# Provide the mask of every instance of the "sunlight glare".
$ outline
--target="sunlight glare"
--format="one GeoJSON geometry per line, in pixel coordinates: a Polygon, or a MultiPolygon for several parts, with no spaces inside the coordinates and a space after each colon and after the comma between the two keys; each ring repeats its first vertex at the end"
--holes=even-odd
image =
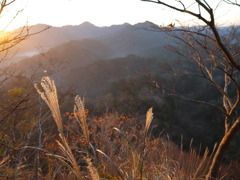
{"type": "Polygon", "coordinates": [[[0,41],[3,41],[4,40],[6,36],[5,37],[5,32],[4,31],[0,31],[0,41]]]}
{"type": "MultiPolygon", "coordinates": [[[[2,14],[1,21],[0,30],[3,30],[5,24],[5,27],[16,14],[19,10],[23,10],[16,18],[6,30],[12,30],[24,25],[47,24],[53,26],[78,25],[86,21],[87,21],[97,26],[108,26],[126,23],[135,24],[141,22],[150,21],[158,25],[166,25],[177,22],[176,19],[186,24],[192,25],[193,21],[192,17],[185,14],[174,11],[154,3],[144,2],[140,0],[123,0],[119,1],[107,0],[97,1],[75,0],[24,0],[18,0],[2,14]]],[[[219,7],[216,14],[216,19],[218,20],[218,24],[223,25],[240,24],[240,14],[237,7],[227,6],[226,4],[219,7]]],[[[216,4],[220,0],[214,0],[210,3],[216,4]]]]}

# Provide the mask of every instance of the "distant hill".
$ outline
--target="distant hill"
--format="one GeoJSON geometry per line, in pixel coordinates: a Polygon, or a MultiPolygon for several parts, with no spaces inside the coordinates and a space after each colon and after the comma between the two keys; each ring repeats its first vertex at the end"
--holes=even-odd
{"type": "MultiPolygon", "coordinates": [[[[39,49],[47,50],[51,48],[55,47],[72,40],[79,40],[84,39],[95,38],[101,36],[105,34],[109,34],[113,33],[118,30],[121,26],[101,27],[97,27],[92,24],[88,22],[86,22],[79,25],[74,26],[52,27],[49,29],[40,33],[30,37],[14,48],[13,51],[19,50],[18,56],[27,56],[32,53],[37,53],[39,49]]],[[[39,24],[29,27],[30,31],[30,33],[33,33],[41,31],[47,27],[49,25],[39,24]]],[[[17,32],[23,30],[20,28],[16,30],[13,32],[17,32]]]]}
{"type": "MultiPolygon", "coordinates": [[[[58,72],[64,69],[64,73],[66,74],[73,68],[77,68],[85,66],[99,60],[107,59],[111,59],[119,57],[125,57],[131,54],[137,55],[143,57],[162,57],[160,59],[169,58],[169,54],[164,47],[170,43],[167,34],[154,31],[158,26],[150,22],[139,23],[135,25],[126,24],[107,27],[97,27],[87,22],[86,22],[78,26],[67,26],[59,28],[55,27],[49,29],[28,39],[21,44],[22,51],[20,50],[18,55],[24,54],[27,56],[31,55],[36,47],[34,44],[42,44],[43,48],[38,49],[37,54],[31,57],[24,58],[16,64],[16,69],[21,71],[25,74],[31,75],[36,74],[41,75],[44,70],[47,70],[50,74],[58,72]]],[[[45,27],[45,25],[38,25],[31,27],[32,31],[39,31],[45,27]]]]}
{"type": "Polygon", "coordinates": [[[156,67],[159,62],[159,59],[148,58],[144,58],[133,55],[128,56],[123,58],[118,58],[107,60],[101,60],[84,67],[74,68],[67,72],[63,71],[60,78],[61,80],[60,84],[64,84],[64,86],[70,87],[74,87],[75,91],[76,92],[82,95],[86,95],[86,96],[91,98],[95,97],[100,96],[110,87],[112,82],[117,81],[122,78],[130,78],[142,74],[146,74],[152,71],[156,67]]]}
{"type": "Polygon", "coordinates": [[[128,25],[124,28],[114,33],[99,37],[100,40],[109,46],[111,46],[115,51],[115,57],[123,57],[129,54],[142,55],[145,50],[146,54],[143,55],[146,56],[151,56],[153,55],[147,53],[148,48],[149,49],[155,48],[157,47],[160,52],[164,49],[162,48],[171,42],[167,40],[168,35],[165,33],[163,33],[155,31],[158,26],[154,24],[149,22],[144,22],[146,23],[139,23],[135,25],[131,26],[128,25]]]}
{"type": "MultiPolygon", "coordinates": [[[[111,47],[115,53],[112,57],[118,57],[125,56],[129,54],[138,54],[147,49],[157,47],[164,46],[170,42],[166,40],[167,35],[163,33],[156,32],[151,30],[158,28],[158,26],[154,24],[149,22],[139,23],[135,25],[131,25],[126,23],[121,25],[115,25],[108,27],[98,27],[88,22],[75,26],[53,27],[45,31],[30,37],[15,47],[12,51],[13,53],[17,52],[15,57],[16,59],[28,57],[35,55],[39,53],[39,51],[47,51],[52,48],[59,46],[70,41],[76,41],[86,39],[95,39],[99,41],[107,46],[111,47]]],[[[47,25],[40,24],[30,27],[30,32],[37,32],[43,30],[47,25]]]]}
{"type": "Polygon", "coordinates": [[[84,39],[85,40],[74,41],[70,41],[59,46],[52,48],[46,52],[27,58],[15,64],[16,68],[21,72],[28,75],[32,75],[36,74],[41,75],[45,70],[50,74],[58,72],[62,70],[68,71],[72,68],[80,67],[85,66],[94,62],[101,59],[108,59],[111,55],[111,47],[109,47],[96,40],[84,39]]]}

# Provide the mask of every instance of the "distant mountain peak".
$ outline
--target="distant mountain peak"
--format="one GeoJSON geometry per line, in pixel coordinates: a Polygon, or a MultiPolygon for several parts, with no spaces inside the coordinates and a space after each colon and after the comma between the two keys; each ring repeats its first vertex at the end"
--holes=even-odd
{"type": "Polygon", "coordinates": [[[158,28],[159,26],[149,21],[145,21],[145,22],[135,24],[134,26],[138,28],[152,28],[150,29],[154,28],[158,28]]]}
{"type": "Polygon", "coordinates": [[[82,26],[95,26],[95,25],[87,21],[86,21],[81,24],[79,25],[82,26]]]}
{"type": "Polygon", "coordinates": [[[126,27],[128,26],[131,26],[131,24],[127,23],[123,23],[125,24],[121,24],[126,27]]]}

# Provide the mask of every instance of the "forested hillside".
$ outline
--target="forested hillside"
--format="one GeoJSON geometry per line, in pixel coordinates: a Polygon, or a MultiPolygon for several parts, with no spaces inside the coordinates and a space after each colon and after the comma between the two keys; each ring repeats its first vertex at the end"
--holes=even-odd
{"type": "MultiPolygon", "coordinates": [[[[185,177],[183,171],[188,171],[192,177],[198,165],[206,163],[206,167],[200,167],[199,176],[206,173],[206,169],[209,165],[210,155],[216,143],[220,141],[224,131],[223,121],[224,115],[216,107],[221,105],[223,99],[221,93],[212,86],[211,82],[200,76],[201,68],[180,54],[187,53],[188,49],[179,40],[174,40],[174,36],[184,37],[184,33],[178,31],[172,36],[168,27],[163,31],[156,25],[150,22],[141,23],[134,25],[126,24],[107,27],[98,27],[86,22],[77,26],[53,27],[24,41],[21,45],[14,47],[13,52],[18,52],[10,67],[4,67],[3,81],[6,81],[1,91],[0,116],[1,127],[0,138],[1,136],[0,157],[9,152],[12,156],[24,145],[23,155],[18,157],[19,162],[32,163],[40,169],[43,177],[50,177],[58,167],[58,161],[44,156],[45,152],[62,161],[67,162],[64,158],[55,156],[56,147],[59,142],[64,152],[69,146],[64,139],[67,133],[69,143],[78,162],[82,167],[81,171],[85,174],[88,168],[85,161],[89,164],[94,163],[83,158],[85,152],[90,160],[95,155],[94,146],[110,154],[112,159],[121,164],[125,161],[129,167],[133,166],[127,155],[131,153],[140,159],[144,156],[140,154],[149,146],[165,149],[166,154],[159,155],[153,148],[149,150],[149,164],[155,166],[154,175],[149,175],[147,171],[142,169],[146,176],[153,178],[158,174],[156,158],[163,157],[161,163],[168,159],[168,152],[173,151],[170,156],[171,162],[165,167],[170,168],[179,168],[179,178],[185,177]],[[150,128],[144,125],[145,114],[153,109],[154,117],[150,128]],[[52,102],[60,105],[61,114],[56,115],[54,107],[49,111],[52,102]],[[78,122],[77,105],[83,115],[84,122],[78,122]],[[42,158],[42,164],[36,164],[35,152],[42,158]],[[74,98],[77,94],[85,100],[75,100],[75,110],[73,110],[74,104],[74,98]],[[40,99],[39,93],[41,97],[48,96],[41,91],[50,92],[49,97],[40,99]],[[176,46],[180,49],[179,53],[174,52],[176,46]],[[55,88],[57,88],[57,94],[51,94],[55,88]],[[56,120],[56,116],[62,116],[61,120],[56,120]],[[55,85],[51,84],[50,78],[55,81],[55,85]],[[209,154],[204,154],[207,147],[209,150],[209,154]],[[123,143],[121,136],[128,140],[123,143]],[[91,138],[92,148],[88,144],[91,138]],[[45,106],[44,101],[50,101],[45,106]],[[140,139],[141,134],[146,139],[140,139]],[[79,151],[83,146],[84,152],[79,151]],[[113,127],[120,128],[114,131],[113,127]],[[80,133],[81,138],[76,140],[80,133]],[[44,75],[45,80],[40,81],[44,75]],[[60,139],[56,144],[55,139],[60,139]],[[190,160],[187,163],[185,157],[190,160]],[[55,168],[51,170],[51,164],[55,168]],[[123,155],[118,148],[122,149],[123,155]],[[55,100],[59,98],[59,103],[55,100]],[[191,170],[190,166],[195,166],[191,170]],[[29,157],[25,156],[29,153],[29,157]]],[[[232,143],[222,165],[224,171],[219,175],[223,178],[227,166],[233,160],[239,160],[239,143],[240,138],[239,133],[232,143]]],[[[99,167],[99,173],[102,178],[111,179],[121,176],[118,170],[111,169],[109,174],[99,167]]],[[[219,85],[224,84],[224,78],[220,70],[215,70],[214,77],[219,85]]],[[[15,169],[9,165],[9,169],[0,173],[11,174],[15,169]]],[[[37,30],[46,26],[44,25],[37,25],[30,28],[37,30]]],[[[33,177],[35,169],[29,169],[29,178],[33,177]]],[[[234,94],[234,86],[229,86],[228,92],[234,94]]],[[[106,159],[100,158],[101,164],[108,163],[106,159]]],[[[232,173],[235,178],[237,172],[233,167],[232,173]]],[[[67,172],[66,168],[60,168],[63,174],[67,172]]],[[[228,28],[220,29],[227,33],[228,28]]],[[[75,174],[80,173],[74,168],[75,174]]],[[[123,170],[128,171],[128,166],[123,170]]],[[[195,57],[191,53],[189,57],[195,57]]],[[[207,57],[207,53],[202,55],[207,57]]],[[[164,168],[160,171],[165,172],[164,168]]]]}

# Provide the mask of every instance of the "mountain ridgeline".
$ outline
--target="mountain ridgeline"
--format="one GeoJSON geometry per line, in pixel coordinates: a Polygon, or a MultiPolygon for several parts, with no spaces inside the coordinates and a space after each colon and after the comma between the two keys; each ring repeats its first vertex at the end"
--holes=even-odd
{"type": "MultiPolygon", "coordinates": [[[[40,50],[45,51],[49,50],[51,48],[62,45],[71,41],[76,41],[82,44],[81,40],[88,39],[95,40],[103,44],[112,48],[112,56],[118,57],[119,56],[124,56],[133,53],[141,53],[141,51],[152,50],[150,49],[165,45],[169,42],[165,40],[167,38],[166,34],[152,31],[152,29],[158,27],[150,22],[141,23],[134,25],[127,24],[119,25],[115,25],[108,27],[97,27],[92,24],[88,22],[83,23],[83,24],[76,26],[52,27],[45,31],[36,35],[32,36],[15,48],[18,49],[18,56],[23,56],[29,55],[34,52],[37,54],[40,50]]],[[[31,32],[38,32],[44,29],[47,25],[36,25],[30,28],[31,32]]]]}
{"type": "MultiPolygon", "coordinates": [[[[154,121],[155,125],[151,132],[156,136],[167,134],[177,143],[181,142],[181,135],[183,135],[183,143],[187,148],[191,138],[194,138],[194,145],[198,146],[200,143],[204,146],[212,147],[219,139],[224,132],[222,125],[222,116],[216,109],[200,104],[193,104],[169,95],[160,88],[153,87],[153,79],[157,81],[162,85],[172,89],[194,99],[206,100],[218,104],[221,100],[221,95],[206,81],[198,77],[182,75],[176,75],[175,71],[180,72],[179,74],[186,72],[185,68],[193,70],[198,69],[194,65],[186,61],[166,48],[169,45],[176,45],[172,36],[165,32],[160,32],[157,25],[150,22],[141,23],[134,25],[126,24],[107,27],[97,27],[88,22],[76,26],[52,27],[46,31],[31,37],[15,48],[19,52],[16,56],[17,61],[13,64],[12,69],[31,79],[36,82],[43,76],[47,74],[54,78],[58,87],[58,91],[65,92],[70,96],[78,94],[85,98],[87,107],[93,114],[103,114],[107,112],[116,112],[124,114],[133,114],[141,116],[151,107],[153,107],[155,115],[154,121]]],[[[73,111],[69,107],[72,102],[69,102],[67,96],[61,107],[67,112],[73,111]]],[[[38,31],[44,28],[46,25],[37,25],[30,28],[33,31],[38,31]]],[[[233,149],[237,146],[233,143],[233,149]]]]}

